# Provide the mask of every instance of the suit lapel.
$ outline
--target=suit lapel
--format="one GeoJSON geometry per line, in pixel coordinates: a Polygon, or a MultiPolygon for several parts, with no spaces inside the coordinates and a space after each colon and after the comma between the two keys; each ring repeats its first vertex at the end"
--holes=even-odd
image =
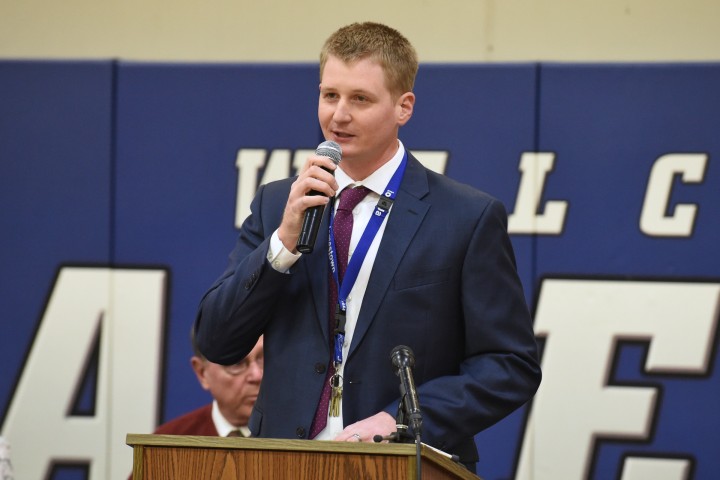
{"type": "Polygon", "coordinates": [[[396,271],[410,243],[416,234],[429,208],[429,204],[422,200],[429,191],[426,169],[408,152],[408,163],[400,189],[390,212],[385,229],[371,273],[348,355],[350,357],[363,338],[372,322],[389,288],[396,271]]]}

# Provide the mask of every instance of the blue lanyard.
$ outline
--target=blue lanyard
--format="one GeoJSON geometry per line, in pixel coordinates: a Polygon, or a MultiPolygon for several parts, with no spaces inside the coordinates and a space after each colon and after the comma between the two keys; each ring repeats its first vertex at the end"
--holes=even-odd
{"type": "Polygon", "coordinates": [[[328,252],[331,269],[338,290],[338,304],[336,308],[336,326],[334,332],[334,348],[333,359],[337,368],[342,362],[342,347],[344,343],[345,335],[346,299],[352,289],[368,251],[393,203],[402,180],[407,162],[407,151],[402,160],[389,182],[380,198],[370,219],[348,264],[342,284],[339,281],[337,266],[337,257],[333,231],[334,214],[330,216],[329,229],[329,247],[328,252]]]}

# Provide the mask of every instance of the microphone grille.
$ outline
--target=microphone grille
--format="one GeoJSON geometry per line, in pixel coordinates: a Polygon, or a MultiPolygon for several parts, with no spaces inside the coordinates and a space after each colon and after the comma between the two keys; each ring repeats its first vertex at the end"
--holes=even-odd
{"type": "Polygon", "coordinates": [[[391,355],[391,360],[394,366],[398,368],[407,366],[409,367],[413,367],[415,362],[414,355],[410,347],[403,345],[398,345],[392,350],[391,355]]]}
{"type": "Polygon", "coordinates": [[[323,141],[316,149],[315,154],[319,156],[324,156],[330,158],[336,165],[340,163],[342,155],[342,151],[341,147],[338,143],[331,141],[323,141]]]}

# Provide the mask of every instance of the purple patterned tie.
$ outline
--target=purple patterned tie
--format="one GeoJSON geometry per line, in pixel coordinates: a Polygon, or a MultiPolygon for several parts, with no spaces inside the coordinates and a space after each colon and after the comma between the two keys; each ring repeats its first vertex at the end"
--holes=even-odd
{"type": "MultiPolygon", "coordinates": [[[[353,227],[353,216],[352,211],[359,202],[371,191],[365,187],[351,188],[347,187],[341,192],[339,205],[335,214],[333,226],[338,267],[338,276],[341,283],[344,276],[348,261],[349,246],[353,227]]],[[[309,438],[313,438],[326,427],[331,394],[330,379],[336,373],[332,359],[330,360],[322,392],[311,428],[309,438]]],[[[337,287],[331,271],[329,277],[330,348],[332,353],[334,347],[335,314],[338,298],[337,287]]]]}

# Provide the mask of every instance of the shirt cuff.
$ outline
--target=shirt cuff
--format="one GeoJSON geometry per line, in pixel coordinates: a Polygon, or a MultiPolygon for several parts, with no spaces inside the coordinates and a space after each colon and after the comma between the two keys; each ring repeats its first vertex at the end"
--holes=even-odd
{"type": "Polygon", "coordinates": [[[267,254],[267,258],[274,270],[283,273],[288,273],[290,269],[302,255],[301,253],[294,254],[286,248],[279,238],[277,229],[271,236],[269,250],[267,254]]]}

